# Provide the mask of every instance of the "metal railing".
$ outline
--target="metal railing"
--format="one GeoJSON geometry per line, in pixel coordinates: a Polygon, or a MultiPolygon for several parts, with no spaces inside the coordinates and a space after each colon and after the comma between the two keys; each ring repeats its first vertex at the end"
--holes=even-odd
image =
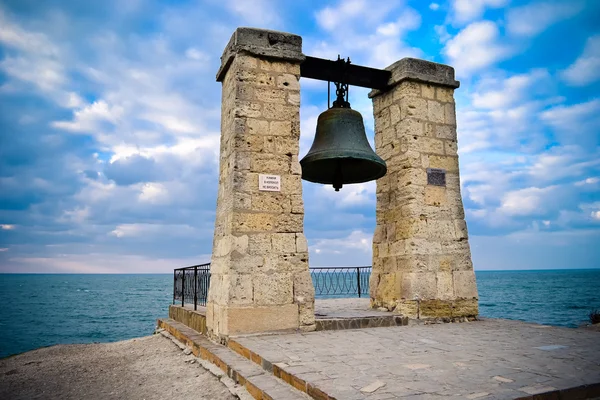
{"type": "Polygon", "coordinates": [[[195,311],[198,305],[205,306],[206,304],[208,291],[210,283],[210,263],[198,265],[188,267],[180,268],[174,270],[173,303],[174,304],[179,300],[184,307],[185,303],[193,303],[195,311]]]}
{"type": "MultiPolygon", "coordinates": [[[[369,295],[369,282],[371,271],[371,266],[362,266],[360,267],[314,267],[309,269],[315,290],[315,297],[356,296],[360,297],[369,295]]],[[[174,269],[173,304],[180,302],[183,307],[186,303],[193,304],[196,311],[198,305],[206,306],[208,291],[210,284],[210,263],[174,269]]]]}
{"type": "Polygon", "coordinates": [[[360,297],[369,295],[369,281],[371,273],[371,266],[364,266],[360,267],[314,267],[309,269],[315,290],[315,296],[352,296],[357,295],[360,297]]]}

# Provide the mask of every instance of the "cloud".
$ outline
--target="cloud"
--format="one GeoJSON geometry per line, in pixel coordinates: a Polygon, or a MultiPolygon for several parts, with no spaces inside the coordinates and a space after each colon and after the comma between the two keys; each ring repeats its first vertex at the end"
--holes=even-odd
{"type": "Polygon", "coordinates": [[[543,69],[535,69],[527,73],[513,75],[503,80],[499,80],[495,78],[480,80],[478,85],[481,89],[473,94],[472,99],[472,105],[478,108],[489,109],[500,109],[513,106],[522,103],[523,99],[532,97],[533,92],[543,90],[550,86],[552,79],[547,70],[543,69]]]}
{"type": "Polygon", "coordinates": [[[506,193],[503,197],[499,209],[500,212],[510,216],[519,216],[544,215],[546,211],[545,207],[543,207],[555,192],[557,188],[553,186],[543,188],[534,187],[522,189],[506,193]]]}
{"type": "Polygon", "coordinates": [[[581,1],[558,1],[556,2],[540,2],[532,3],[519,7],[511,8],[507,13],[506,24],[508,33],[515,35],[532,37],[544,31],[549,27],[557,22],[571,18],[583,10],[585,4],[581,1]]]}
{"type": "Polygon", "coordinates": [[[101,130],[103,122],[108,122],[115,126],[116,124],[123,114],[123,108],[116,106],[110,107],[105,101],[101,100],[85,106],[78,110],[74,111],[73,116],[73,121],[56,121],[51,123],[52,126],[59,129],[75,132],[80,132],[93,133],[94,131],[101,130]]]}
{"type": "Polygon", "coordinates": [[[560,139],[562,143],[571,143],[594,147],[600,145],[600,137],[597,133],[600,128],[600,115],[598,111],[600,108],[600,99],[594,99],[587,102],[569,105],[558,105],[540,113],[541,120],[553,128],[556,134],[560,139]]]}
{"type": "Polygon", "coordinates": [[[489,67],[509,57],[515,50],[500,40],[500,34],[497,26],[494,22],[488,21],[479,21],[469,25],[462,30],[447,42],[443,50],[444,54],[448,60],[455,68],[458,76],[465,76],[489,67]]]}
{"type": "Polygon", "coordinates": [[[588,85],[600,79],[600,35],[596,35],[587,39],[587,41],[583,53],[577,58],[575,62],[562,72],[562,76],[565,81],[571,85],[576,86],[583,86],[588,85]]]}
{"type": "Polygon", "coordinates": [[[282,22],[277,9],[277,2],[269,0],[247,0],[243,1],[233,0],[225,0],[224,3],[225,7],[233,13],[242,18],[243,21],[250,24],[266,28],[271,28],[279,26],[282,22]]]}
{"type": "Polygon", "coordinates": [[[421,24],[421,15],[414,9],[406,6],[397,0],[384,2],[373,8],[370,2],[363,0],[339,1],[335,6],[327,6],[315,13],[315,18],[319,27],[329,35],[329,37],[308,37],[304,39],[307,54],[323,58],[332,59],[336,54],[351,55],[354,62],[379,68],[384,68],[401,58],[421,55],[421,50],[407,45],[404,40],[405,35],[409,32],[418,28],[421,24]]]}
{"type": "Polygon", "coordinates": [[[429,6],[430,9],[434,11],[437,11],[439,8],[440,7],[438,3],[431,3],[429,6]]]}
{"type": "Polygon", "coordinates": [[[510,1],[506,0],[452,0],[451,4],[452,16],[453,21],[458,24],[464,24],[475,20],[483,16],[486,8],[500,8],[505,6],[510,1]]]}

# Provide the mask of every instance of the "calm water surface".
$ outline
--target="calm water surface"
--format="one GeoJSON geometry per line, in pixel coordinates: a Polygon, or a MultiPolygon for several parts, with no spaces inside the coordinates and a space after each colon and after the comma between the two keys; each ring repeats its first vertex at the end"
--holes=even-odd
{"type": "MultiPolygon", "coordinates": [[[[167,316],[168,306],[172,300],[173,275],[72,275],[54,274],[42,275],[0,274],[0,357],[18,353],[53,344],[105,342],[122,340],[152,334],[157,318],[167,316]]],[[[477,280],[480,297],[480,314],[485,317],[514,319],[546,324],[575,327],[584,322],[592,308],[600,309],[600,270],[557,270],[551,271],[529,271],[477,272],[477,280]]]]}

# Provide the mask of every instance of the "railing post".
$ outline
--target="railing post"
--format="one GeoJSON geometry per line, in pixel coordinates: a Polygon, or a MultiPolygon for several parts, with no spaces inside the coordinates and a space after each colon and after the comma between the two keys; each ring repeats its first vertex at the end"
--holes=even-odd
{"type": "Polygon", "coordinates": [[[185,270],[182,270],[182,288],[181,295],[182,307],[184,307],[185,288],[185,270]]]}
{"type": "Polygon", "coordinates": [[[176,274],[176,270],[174,270],[174,274],[173,291],[173,305],[175,304],[176,296],[176,283],[177,279],[176,274]]]}
{"type": "Polygon", "coordinates": [[[198,283],[197,278],[197,266],[195,266],[194,269],[194,310],[197,310],[197,287],[198,283]]]}
{"type": "Polygon", "coordinates": [[[357,279],[358,295],[359,299],[361,297],[361,293],[360,276],[360,267],[358,267],[356,268],[357,272],[357,279]]]}

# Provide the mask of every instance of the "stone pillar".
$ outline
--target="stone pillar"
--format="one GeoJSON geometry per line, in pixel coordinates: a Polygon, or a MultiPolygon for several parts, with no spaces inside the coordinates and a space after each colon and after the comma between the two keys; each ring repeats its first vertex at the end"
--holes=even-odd
{"type": "Polygon", "coordinates": [[[303,231],[304,210],[302,198],[301,169],[298,161],[300,126],[299,112],[300,102],[299,82],[300,64],[304,58],[301,49],[301,37],[292,34],[247,28],[238,28],[224,51],[217,80],[222,82],[222,104],[219,185],[211,267],[211,279],[207,305],[207,328],[211,336],[222,339],[237,334],[293,329],[314,330],[314,290],[308,268],[308,247],[303,231]],[[280,191],[259,191],[259,178],[261,174],[280,176],[280,191]]]}
{"type": "Polygon", "coordinates": [[[370,283],[371,307],[383,307],[411,318],[445,318],[470,317],[478,315],[478,295],[471,257],[460,189],[455,110],[453,91],[460,85],[454,78],[454,68],[422,60],[405,58],[388,67],[392,72],[389,90],[370,92],[373,103],[375,122],[375,151],[387,162],[388,174],[377,181],[376,229],[373,240],[373,270],[370,283]],[[440,173],[445,172],[445,186],[439,186],[440,173]]]}

